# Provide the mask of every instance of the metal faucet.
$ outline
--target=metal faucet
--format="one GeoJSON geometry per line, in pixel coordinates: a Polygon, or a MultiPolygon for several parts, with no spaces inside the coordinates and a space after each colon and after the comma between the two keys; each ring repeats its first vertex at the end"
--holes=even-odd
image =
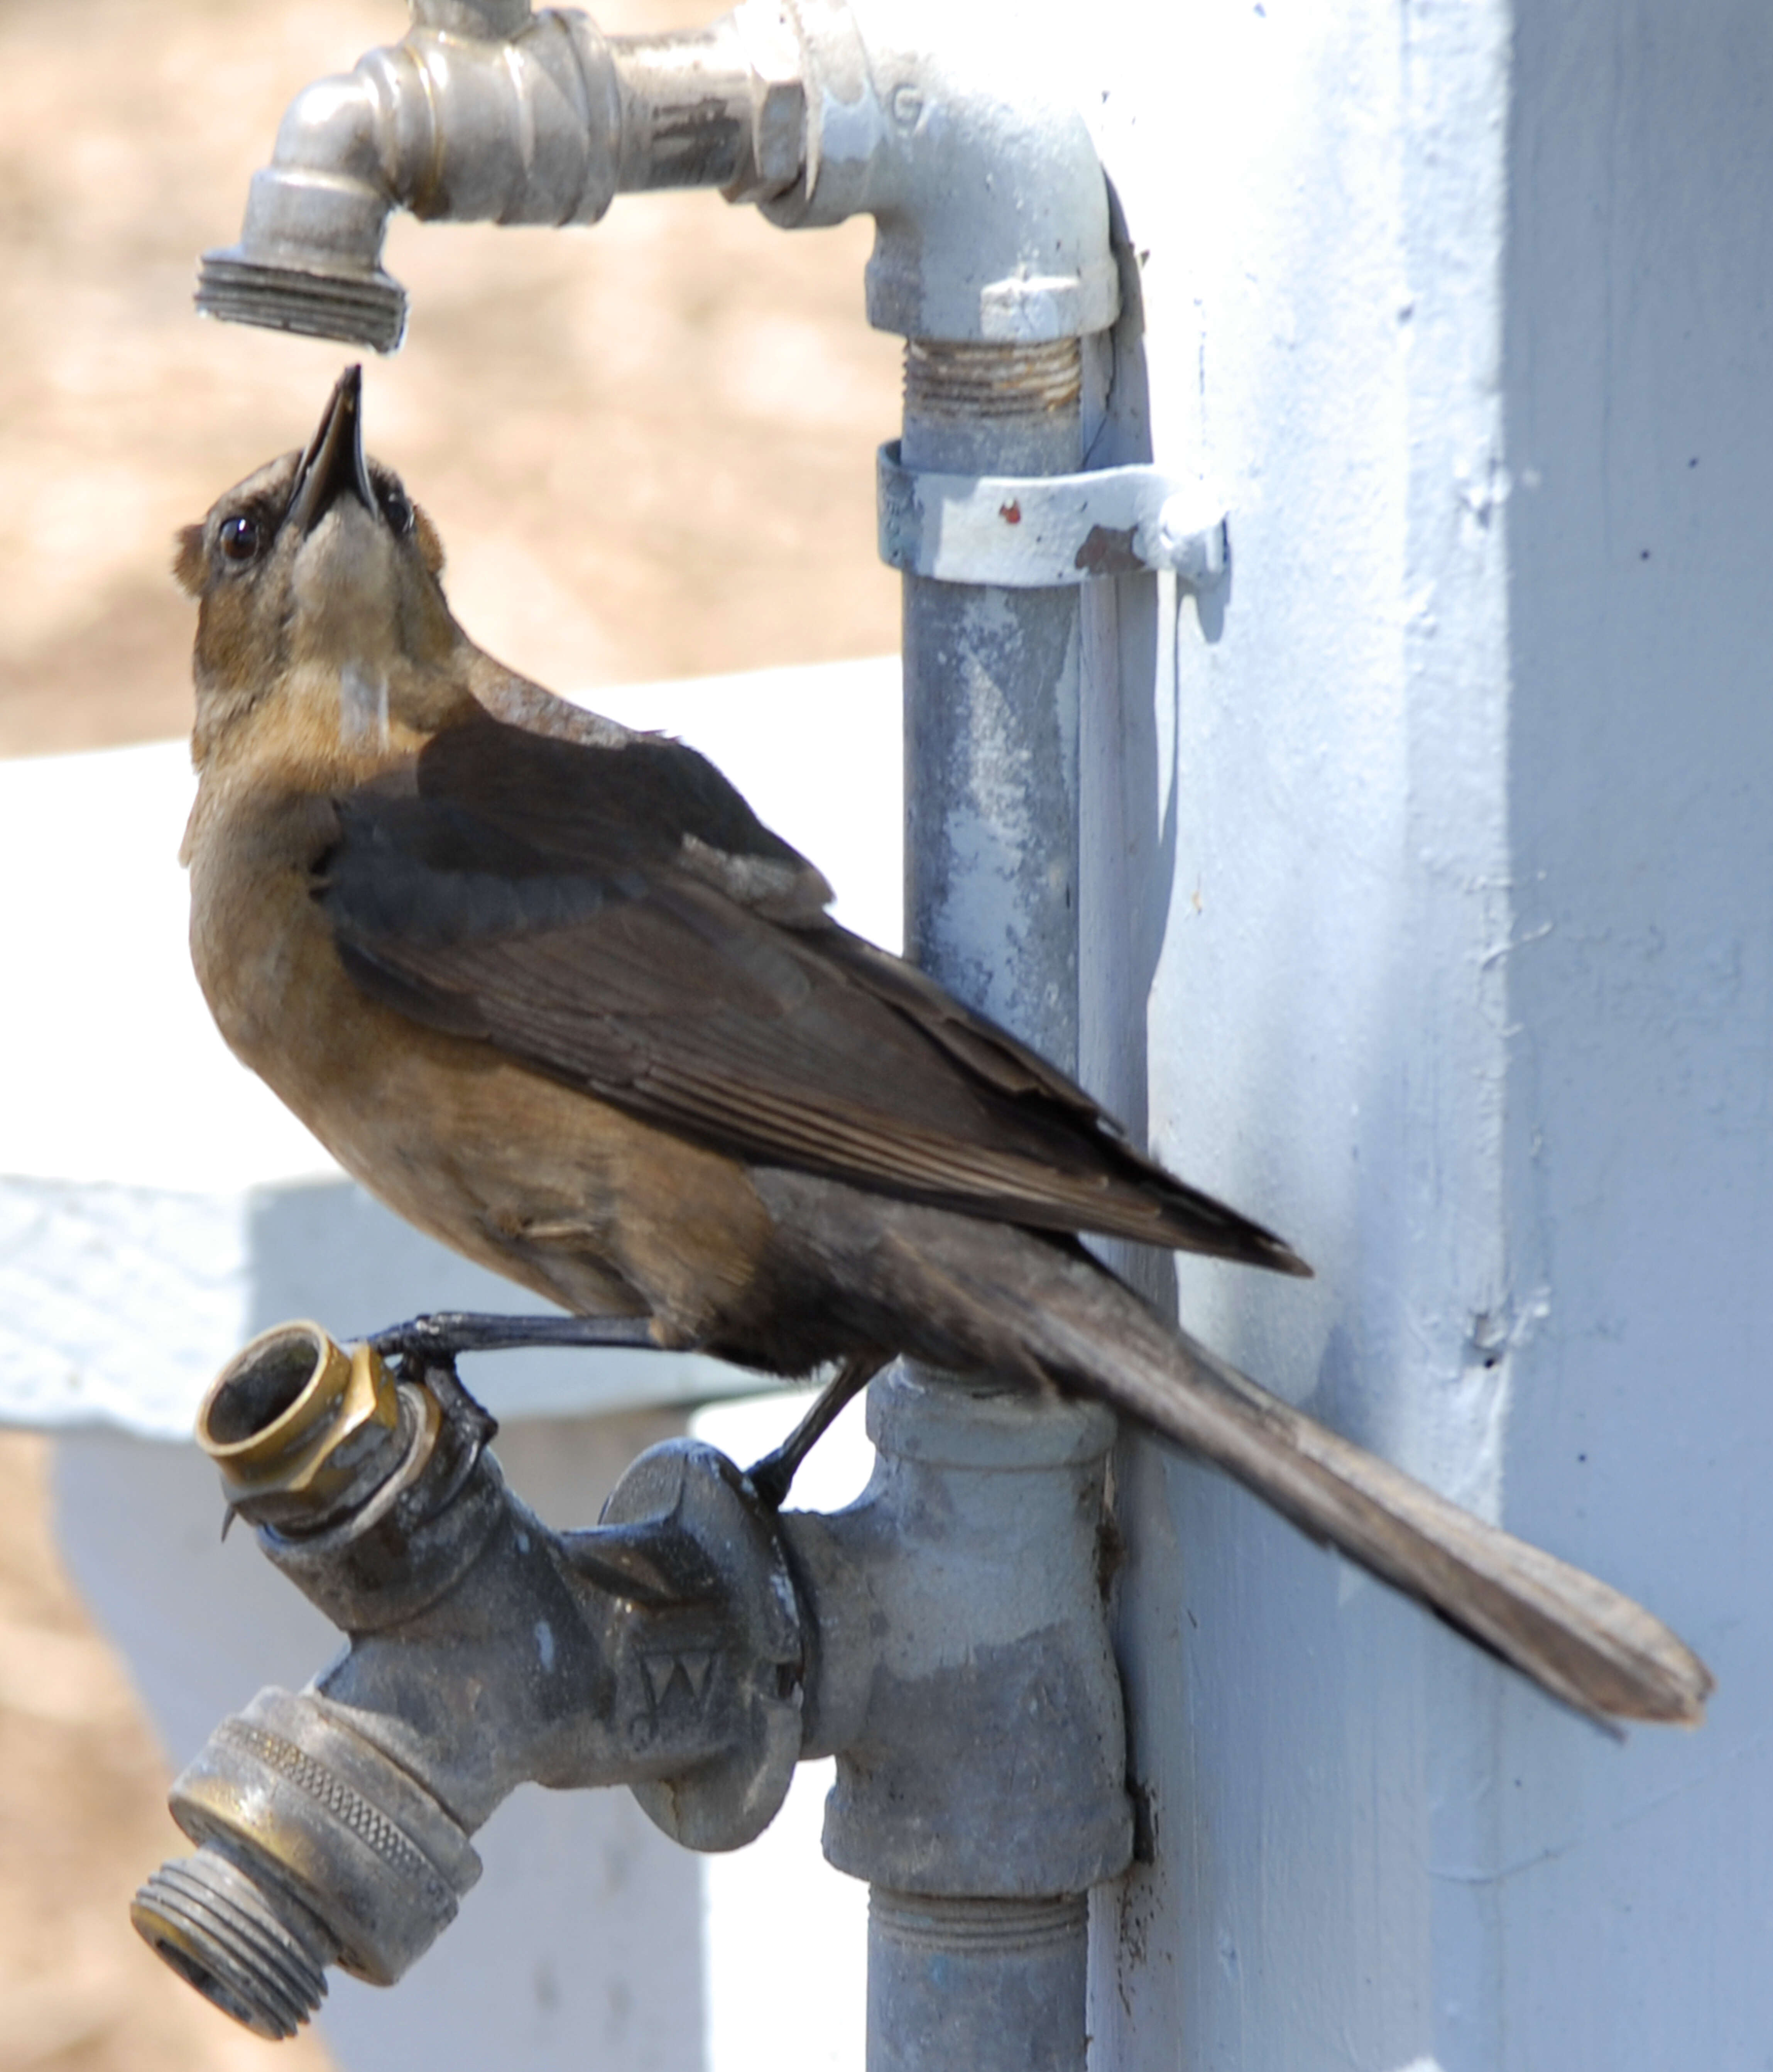
{"type": "Polygon", "coordinates": [[[412,0],[413,27],[400,44],[368,53],[349,75],[318,80],[299,94],[282,118],[271,164],[253,177],[240,245],[204,257],[197,303],[208,314],[395,350],[405,327],[405,292],[380,265],[388,216],[397,207],[423,217],[557,225],[596,222],[621,190],[706,185],[751,200],[777,192],[793,182],[800,166],[805,98],[784,35],[772,50],[745,10],[697,34],[609,40],[577,10],[532,14],[526,0],[412,0]]]}
{"type": "MultiPolygon", "coordinates": [[[[553,1531],[511,1493],[487,1446],[495,1427],[444,1362],[409,1358],[393,1371],[368,1344],[343,1350],[315,1324],[291,1323],[255,1338],[221,1374],[200,1412],[198,1440],[220,1469],[228,1508],[255,1527],[265,1555],[348,1636],[347,1650],[299,1695],[269,1688],[221,1725],[172,1787],[171,1810],[198,1852],[157,1872],[136,1897],[134,1922],[155,1951],[213,2003],[263,2037],[288,2037],[321,2002],[327,1966],[391,1985],[447,1926],[480,1869],[470,1837],[516,1785],[627,1785],[664,1832],[697,1850],[732,1849],[756,1837],[780,1807],[797,1761],[837,1752],[841,1780],[827,1827],[833,1860],[887,1886],[902,1912],[953,1911],[984,1873],[1005,1911],[1040,1915],[1125,1865],[1129,1845],[1120,1697],[1098,1591],[1102,1466],[1113,1420],[1088,1407],[1041,1420],[1038,1459],[1011,1471],[980,1453],[980,1426],[1026,1420],[1016,1400],[899,1377],[870,1404],[880,1466],[858,1503],[834,1517],[772,1513],[729,1460],[688,1439],[655,1446],[630,1467],[592,1530],[553,1531]]],[[[1076,1967],[1070,1938],[1048,1936],[1045,1962],[1076,1967]]],[[[979,1959],[1002,1969],[1002,1933],[979,1959]]]]}
{"type": "Polygon", "coordinates": [[[957,43],[957,24],[920,0],[748,0],[705,30],[655,37],[607,38],[577,10],[531,10],[526,0],[411,0],[412,27],[401,43],[368,53],[350,74],[317,81],[298,95],[284,116],[270,164],[253,176],[240,243],[204,257],[197,302],[207,314],[393,351],[404,333],[407,298],[380,263],[388,216],[401,208],[422,218],[549,224],[594,224],[619,192],[701,185],[756,204],[783,227],[823,225],[870,212],[881,232],[869,273],[870,321],[912,338],[1026,344],[1076,337],[1112,323],[1119,302],[1100,168],[1080,118],[1041,81],[1018,80],[1012,54],[957,43]]]}

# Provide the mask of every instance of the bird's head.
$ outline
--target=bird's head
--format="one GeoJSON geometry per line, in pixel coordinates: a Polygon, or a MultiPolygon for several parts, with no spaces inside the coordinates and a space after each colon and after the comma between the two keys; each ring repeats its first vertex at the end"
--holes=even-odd
{"type": "Polygon", "coordinates": [[[438,697],[437,669],[464,639],[450,615],[438,582],[444,556],[438,535],[390,469],[364,455],[361,438],[360,369],[352,366],[339,378],[309,445],[269,462],[220,497],[203,521],[179,532],[174,573],[200,605],[194,661],[197,708],[193,750],[199,767],[250,716],[274,704],[300,708],[286,716],[346,748],[386,740],[390,713],[422,726],[438,697]]]}

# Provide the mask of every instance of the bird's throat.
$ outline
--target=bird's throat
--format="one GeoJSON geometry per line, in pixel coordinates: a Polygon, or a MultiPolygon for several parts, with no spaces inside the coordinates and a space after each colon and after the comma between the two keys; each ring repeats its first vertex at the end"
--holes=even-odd
{"type": "Polygon", "coordinates": [[[364,668],[348,662],[340,671],[339,679],[339,731],[341,741],[348,746],[385,750],[390,745],[389,683],[385,671],[364,668]]]}

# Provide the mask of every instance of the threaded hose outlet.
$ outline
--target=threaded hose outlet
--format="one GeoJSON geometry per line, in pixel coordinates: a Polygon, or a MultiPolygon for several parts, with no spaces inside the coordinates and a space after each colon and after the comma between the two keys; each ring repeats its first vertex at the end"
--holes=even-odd
{"type": "Polygon", "coordinates": [[[326,271],[245,257],[241,247],[207,252],[202,257],[195,302],[200,314],[224,321],[335,340],[388,355],[399,348],[407,320],[407,297],[402,286],[384,272],[326,271]]]}
{"type": "Polygon", "coordinates": [[[279,2041],[291,2037],[317,2009],[326,1992],[324,1967],[338,1952],[320,1922],[290,1893],[253,1875],[208,1844],[191,1857],[167,1863],[141,1888],[131,1906],[131,1923],[164,1963],[221,2011],[261,2037],[279,2041]]]}
{"type": "Polygon", "coordinates": [[[448,1925],[480,1869],[467,1833],[415,1778],[363,1736],[314,1691],[293,1696],[273,1688],[260,1693],[244,1714],[224,1720],[171,1789],[169,1809],[198,1853],[165,1864],[138,1892],[131,1910],[134,1925],[162,1960],[219,2008],[258,2034],[276,2039],[292,2036],[324,1996],[323,1967],[332,1963],[376,1985],[394,1984],[448,1925]]]}

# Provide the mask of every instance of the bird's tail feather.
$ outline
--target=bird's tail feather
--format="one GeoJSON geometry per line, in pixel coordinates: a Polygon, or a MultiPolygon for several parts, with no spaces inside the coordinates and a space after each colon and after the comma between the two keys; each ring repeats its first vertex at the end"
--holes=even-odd
{"type": "MultiPolygon", "coordinates": [[[[989,1358],[1036,1371],[1064,1390],[1094,1396],[1228,1473],[1299,1526],[1409,1593],[1571,1705],[1591,1716],[1697,1724],[1713,1681],[1705,1667],[1665,1624],[1611,1587],[1485,1522],[1279,1400],[1151,1312],[1131,1291],[1088,1260],[1000,1227],[988,1242],[940,1248],[933,1309],[961,1304],[972,1311],[973,1344],[989,1358]]],[[[933,1254],[919,1248],[927,1274],[933,1254]]]]}

